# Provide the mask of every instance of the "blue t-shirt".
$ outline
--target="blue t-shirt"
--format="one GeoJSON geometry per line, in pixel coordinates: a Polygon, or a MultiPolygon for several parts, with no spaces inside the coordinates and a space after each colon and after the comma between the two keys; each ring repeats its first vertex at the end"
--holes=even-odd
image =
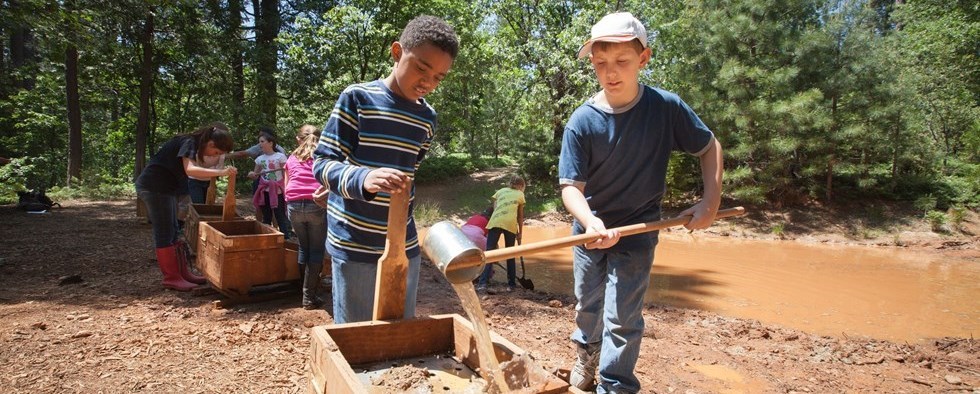
{"type": "MultiPolygon", "coordinates": [[[[327,252],[332,256],[348,261],[377,262],[383,253],[388,229],[388,206],[391,195],[384,193],[368,193],[362,188],[367,175],[371,170],[382,167],[397,169],[413,177],[430,145],[436,124],[436,111],[423,100],[411,102],[393,94],[380,79],[372,82],[348,86],[340,96],[322,132],[314,157],[313,172],[319,182],[329,187],[327,252]]],[[[415,224],[412,214],[414,205],[412,201],[409,207],[406,234],[406,256],[412,259],[420,254],[415,224]]],[[[414,201],[414,187],[409,200],[414,201]]]]}
{"type": "Polygon", "coordinates": [[[169,140],[152,156],[135,183],[136,189],[175,195],[187,194],[187,177],[183,164],[183,158],[195,159],[197,154],[197,144],[193,137],[186,135],[179,135],[169,140]]]}
{"type": "MultiPolygon", "coordinates": [[[[671,152],[676,150],[699,155],[709,148],[714,135],[686,103],[674,93],[641,84],[640,95],[624,108],[614,109],[597,105],[591,99],[575,110],[565,127],[558,170],[559,182],[564,185],[571,184],[584,187],[584,194],[594,215],[602,220],[607,228],[612,228],[661,219],[661,201],[666,188],[665,179],[671,152]]],[[[611,249],[620,251],[652,247],[658,233],[654,232],[625,237],[611,249]]],[[[575,234],[584,233],[584,227],[576,221],[572,229],[575,234]]]]}

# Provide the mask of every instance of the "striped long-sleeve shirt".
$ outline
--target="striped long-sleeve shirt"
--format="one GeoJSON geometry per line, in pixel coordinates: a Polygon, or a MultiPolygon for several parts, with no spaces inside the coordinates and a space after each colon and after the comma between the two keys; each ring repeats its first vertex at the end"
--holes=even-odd
{"type": "MultiPolygon", "coordinates": [[[[385,193],[367,193],[363,187],[367,175],[371,170],[383,167],[398,169],[414,179],[414,174],[429,148],[436,124],[436,111],[423,100],[418,103],[408,101],[393,94],[380,80],[367,83],[351,85],[341,94],[323,130],[315,153],[313,171],[318,181],[329,188],[327,250],[331,256],[348,261],[377,262],[385,249],[389,195],[385,193]]],[[[414,185],[411,194],[406,233],[406,254],[410,259],[420,253],[413,214],[414,204],[414,185]]]]}

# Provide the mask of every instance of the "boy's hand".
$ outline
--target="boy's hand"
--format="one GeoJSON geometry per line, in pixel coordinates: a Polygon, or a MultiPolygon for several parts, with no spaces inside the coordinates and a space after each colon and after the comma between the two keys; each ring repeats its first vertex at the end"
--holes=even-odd
{"type": "Polygon", "coordinates": [[[619,241],[621,233],[614,229],[610,230],[605,228],[604,222],[600,219],[594,216],[587,222],[586,233],[598,233],[602,236],[598,240],[584,245],[588,249],[605,249],[613,246],[619,241]]]}
{"type": "Polygon", "coordinates": [[[367,176],[364,182],[364,189],[370,193],[384,192],[390,194],[406,191],[408,176],[402,172],[395,169],[382,167],[371,171],[367,176]]]}
{"type": "Polygon", "coordinates": [[[702,200],[701,202],[681,212],[678,216],[692,215],[692,219],[684,226],[689,230],[696,230],[708,228],[713,222],[718,209],[716,205],[711,209],[711,205],[702,200]]]}
{"type": "Polygon", "coordinates": [[[256,179],[258,176],[256,172],[254,171],[250,171],[247,175],[248,178],[252,179],[256,179]]]}
{"type": "Polygon", "coordinates": [[[325,186],[321,185],[316,190],[312,195],[314,203],[319,206],[323,208],[327,208],[326,200],[328,195],[329,191],[325,186]]]}

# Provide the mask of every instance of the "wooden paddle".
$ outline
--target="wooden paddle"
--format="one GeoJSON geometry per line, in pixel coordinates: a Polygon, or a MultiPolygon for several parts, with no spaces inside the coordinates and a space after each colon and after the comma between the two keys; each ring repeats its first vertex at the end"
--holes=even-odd
{"type": "Polygon", "coordinates": [[[388,223],[385,249],[378,263],[374,300],[373,320],[389,320],[402,319],[404,314],[407,285],[408,259],[405,252],[406,240],[406,230],[408,217],[409,197],[411,186],[410,181],[404,192],[392,194],[389,203],[388,223]]]}
{"type": "Polygon", "coordinates": [[[216,197],[216,178],[211,178],[209,186],[207,190],[205,204],[212,205],[215,203],[216,197]]]}
{"type": "Polygon", "coordinates": [[[223,206],[222,217],[222,221],[233,221],[236,215],[235,209],[236,205],[235,188],[235,184],[236,176],[228,176],[228,183],[223,206]]]}

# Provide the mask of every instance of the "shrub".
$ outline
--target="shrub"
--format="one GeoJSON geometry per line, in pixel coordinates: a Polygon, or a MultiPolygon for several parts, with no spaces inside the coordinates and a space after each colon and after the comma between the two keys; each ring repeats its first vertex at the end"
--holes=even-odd
{"type": "Polygon", "coordinates": [[[932,231],[935,232],[939,232],[943,230],[943,226],[946,222],[947,218],[945,213],[938,211],[930,211],[925,215],[926,219],[929,223],[932,231]]]}
{"type": "Polygon", "coordinates": [[[947,216],[949,221],[955,228],[959,228],[965,218],[965,208],[961,206],[955,206],[949,208],[947,212],[947,216]]]}
{"type": "Polygon", "coordinates": [[[6,165],[0,167],[0,203],[7,203],[16,202],[18,198],[15,192],[33,189],[49,189],[49,181],[51,168],[58,166],[47,157],[23,157],[13,159],[6,165]]]}
{"type": "Polygon", "coordinates": [[[928,214],[936,208],[937,204],[937,198],[931,194],[927,194],[927,195],[916,198],[914,202],[914,207],[924,213],[928,214]]]}
{"type": "Polygon", "coordinates": [[[775,223],[771,229],[772,234],[781,239],[783,239],[785,235],[785,224],[783,223],[775,223]]]}
{"type": "Polygon", "coordinates": [[[465,154],[451,154],[444,156],[428,158],[422,162],[416,174],[415,179],[416,183],[422,183],[437,182],[452,178],[469,174],[483,169],[508,165],[504,159],[482,158],[473,158],[465,154]]]}

